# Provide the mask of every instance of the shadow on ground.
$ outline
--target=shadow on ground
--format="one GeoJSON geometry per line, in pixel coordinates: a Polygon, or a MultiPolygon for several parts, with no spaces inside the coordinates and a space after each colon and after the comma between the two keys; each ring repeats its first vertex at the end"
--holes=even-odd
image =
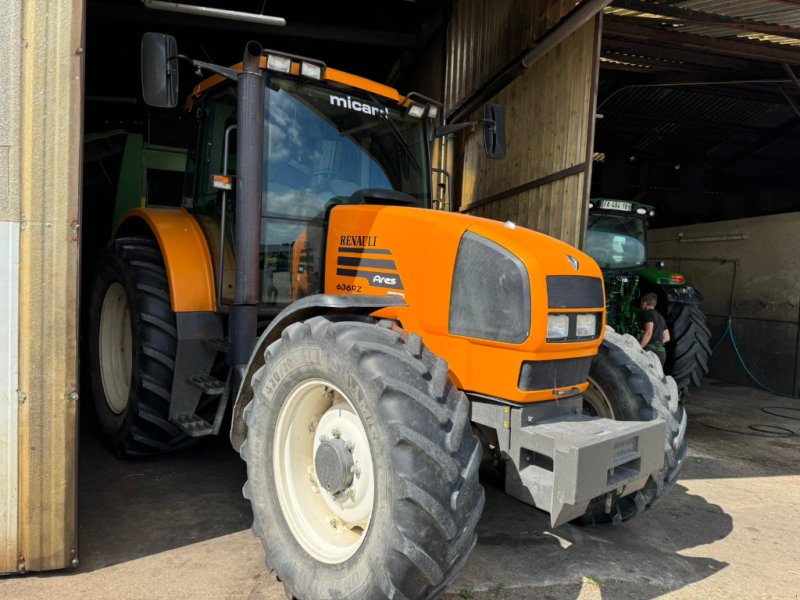
{"type": "Polygon", "coordinates": [[[797,457],[800,447],[800,400],[774,395],[764,391],[706,378],[702,388],[691,396],[685,405],[689,418],[690,455],[703,459],[694,468],[681,474],[681,479],[696,478],[704,479],[783,476],[800,474],[800,462],[797,457]]]}
{"type": "MultiPolygon", "coordinates": [[[[463,588],[465,595],[514,599],[530,597],[577,598],[587,581],[595,581],[602,596],[617,598],[647,598],[673,591],[725,569],[728,564],[705,556],[685,556],[684,550],[711,544],[730,535],[733,525],[730,515],[679,484],[656,509],[621,527],[585,528],[568,525],[551,531],[546,515],[503,494],[501,481],[492,473],[482,473],[488,501],[478,529],[479,542],[468,563],[449,590],[454,599],[463,588]]],[[[101,447],[89,424],[81,436],[79,517],[81,572],[87,572],[248,529],[252,520],[249,503],[240,496],[245,478],[245,466],[224,436],[203,441],[195,448],[150,460],[118,460],[101,447]]],[[[791,401],[753,390],[710,380],[688,405],[690,453],[680,479],[689,480],[791,475],[800,472],[800,463],[785,458],[800,449],[800,438],[774,438],[742,435],[751,423],[781,423],[760,411],[761,406],[791,406],[791,401]]]]}
{"type": "Polygon", "coordinates": [[[117,459],[102,446],[92,431],[81,436],[79,471],[79,523],[80,573],[93,570],[229,534],[249,528],[252,522],[250,503],[243,498],[241,490],[246,478],[245,464],[231,446],[226,435],[203,440],[198,446],[156,458],[128,460],[117,459]]]}
{"type": "Polygon", "coordinates": [[[450,587],[448,598],[493,598],[513,600],[530,597],[560,599],[578,598],[587,580],[597,587],[598,597],[615,598],[653,598],[707,577],[727,567],[727,563],[708,558],[681,556],[680,551],[714,542],[727,536],[733,529],[732,518],[719,507],[689,493],[680,484],[653,510],[630,522],[620,526],[582,527],[570,524],[556,529],[550,529],[548,515],[519,502],[502,492],[502,479],[487,470],[482,474],[487,497],[486,508],[478,527],[478,543],[467,566],[450,587]]]}

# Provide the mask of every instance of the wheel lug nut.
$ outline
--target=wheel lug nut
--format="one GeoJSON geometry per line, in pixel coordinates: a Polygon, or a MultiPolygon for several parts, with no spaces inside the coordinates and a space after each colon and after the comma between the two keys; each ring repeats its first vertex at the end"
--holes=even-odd
{"type": "Polygon", "coordinates": [[[341,432],[339,428],[334,428],[332,432],[332,436],[336,438],[340,438],[341,436],[341,432]]]}
{"type": "Polygon", "coordinates": [[[346,442],[346,449],[351,452],[354,450],[354,444],[351,442],[346,442]]]}
{"type": "Polygon", "coordinates": [[[330,519],[330,524],[333,528],[337,528],[339,524],[339,522],[338,518],[334,517],[330,519]]]}
{"type": "Polygon", "coordinates": [[[356,478],[357,477],[360,477],[361,471],[360,467],[354,465],[350,468],[350,472],[354,474],[356,478]]]}

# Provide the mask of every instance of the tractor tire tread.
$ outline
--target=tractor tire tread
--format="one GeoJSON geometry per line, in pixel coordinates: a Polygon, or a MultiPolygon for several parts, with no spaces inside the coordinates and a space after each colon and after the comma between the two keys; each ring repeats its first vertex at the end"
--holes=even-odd
{"type": "MultiPolygon", "coordinates": [[[[306,322],[294,324],[282,332],[280,349],[273,343],[265,352],[265,364],[254,378],[254,397],[243,412],[249,435],[260,431],[271,402],[263,388],[265,377],[273,377],[270,366],[293,348],[311,343],[333,345],[332,353],[352,360],[361,381],[376,392],[374,408],[385,426],[395,484],[395,522],[387,524],[391,533],[381,537],[384,564],[370,578],[370,585],[358,590],[357,598],[429,598],[437,596],[453,578],[475,544],[475,529],[484,504],[484,492],[477,479],[482,449],[471,429],[465,397],[449,380],[446,362],[434,356],[414,334],[408,334],[391,323],[391,328],[373,324],[314,317],[306,322]]],[[[291,548],[269,546],[267,538],[261,535],[262,542],[270,554],[271,563],[292,593],[298,594],[306,583],[287,581],[286,570],[294,560],[291,548]]],[[[251,501],[258,530],[264,532],[276,516],[266,514],[260,495],[268,494],[266,483],[252,478],[251,501]]],[[[248,463],[248,473],[258,465],[246,440],[241,449],[242,456],[248,463]]]]}
{"type": "Polygon", "coordinates": [[[642,350],[634,336],[617,334],[612,328],[608,327],[597,358],[593,362],[593,370],[598,374],[599,361],[609,361],[625,378],[624,384],[635,399],[634,403],[639,414],[617,416],[623,420],[636,420],[647,421],[659,418],[664,420],[666,425],[665,448],[665,459],[663,468],[650,476],[644,487],[638,493],[614,498],[611,513],[606,513],[604,509],[604,498],[593,500],[581,520],[583,524],[621,523],[630,520],[655,506],[674,486],[685,459],[687,449],[686,432],[687,415],[679,402],[679,393],[675,380],[669,376],[665,377],[658,358],[652,353],[642,350]]]}
{"type": "Polygon", "coordinates": [[[710,345],[711,334],[706,322],[706,318],[698,305],[671,302],[667,304],[666,319],[672,340],[667,345],[667,360],[665,369],[675,380],[681,393],[686,393],[691,388],[700,386],[703,378],[708,372],[712,349],[710,345]]]}
{"type": "MultiPolygon", "coordinates": [[[[114,431],[105,430],[104,436],[117,456],[146,456],[184,448],[195,443],[196,439],[186,435],[169,420],[169,407],[174,369],[177,334],[175,314],[171,307],[166,269],[156,240],[144,237],[124,237],[111,241],[100,258],[98,274],[105,270],[104,288],[92,294],[92,314],[99,315],[106,287],[116,281],[128,289],[128,301],[134,325],[134,355],[139,357],[134,363],[133,384],[126,417],[114,431]],[[125,273],[113,273],[119,269],[125,273]]],[[[95,382],[93,390],[97,404],[106,403],[100,376],[96,371],[92,378],[95,382]]],[[[97,359],[99,349],[89,350],[93,357],[91,369],[98,370],[97,359]]]]}

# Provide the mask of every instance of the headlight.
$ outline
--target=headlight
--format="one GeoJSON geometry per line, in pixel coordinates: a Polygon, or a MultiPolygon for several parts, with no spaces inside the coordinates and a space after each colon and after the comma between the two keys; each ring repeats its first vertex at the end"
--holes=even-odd
{"type": "Polygon", "coordinates": [[[529,278],[526,267],[519,258],[498,244],[471,232],[465,232],[460,243],[455,266],[450,304],[449,330],[451,334],[520,344],[529,337],[531,319],[531,303],[529,278]]]}
{"type": "Polygon", "coordinates": [[[593,314],[578,314],[576,321],[576,337],[594,337],[597,330],[596,323],[597,325],[597,317],[593,314]]]}
{"type": "Polygon", "coordinates": [[[598,321],[601,317],[599,313],[571,313],[567,314],[552,314],[548,316],[547,327],[547,342],[572,342],[585,341],[589,339],[594,339],[599,336],[598,321]]]}
{"type": "Polygon", "coordinates": [[[568,315],[548,315],[547,339],[549,340],[566,339],[569,334],[569,319],[568,315]]]}

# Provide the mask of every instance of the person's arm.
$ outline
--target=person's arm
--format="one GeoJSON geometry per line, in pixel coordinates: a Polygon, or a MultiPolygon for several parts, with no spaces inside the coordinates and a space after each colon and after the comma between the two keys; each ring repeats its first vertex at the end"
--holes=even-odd
{"type": "Polygon", "coordinates": [[[663,342],[664,344],[668,343],[671,339],[670,333],[668,329],[664,327],[663,334],[663,342]]]}
{"type": "Polygon", "coordinates": [[[644,332],[640,343],[640,347],[645,348],[652,338],[654,326],[652,321],[648,321],[644,323],[644,332]]]}

